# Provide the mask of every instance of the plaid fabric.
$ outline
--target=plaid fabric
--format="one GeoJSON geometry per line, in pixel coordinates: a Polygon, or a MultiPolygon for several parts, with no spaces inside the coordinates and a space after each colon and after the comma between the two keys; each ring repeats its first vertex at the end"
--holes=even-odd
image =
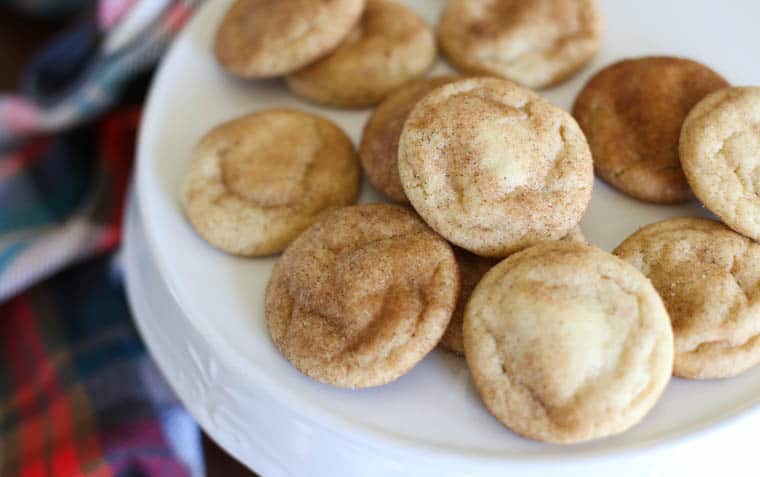
{"type": "Polygon", "coordinates": [[[0,408],[0,444],[2,448],[0,476],[42,476],[190,476],[190,471],[178,458],[168,438],[172,430],[166,428],[179,418],[177,404],[152,362],[148,358],[129,316],[118,273],[107,256],[69,270],[30,290],[0,307],[0,337],[2,341],[3,359],[0,365],[0,392],[3,398],[0,408]]]}
{"type": "Polygon", "coordinates": [[[80,28],[61,37],[43,53],[31,67],[29,75],[25,78],[23,95],[0,96],[0,148],[12,146],[24,138],[43,133],[64,130],[86,122],[103,113],[117,101],[126,83],[137,74],[154,65],[175,35],[185,23],[200,0],[172,0],[147,22],[140,22],[142,15],[132,13],[140,9],[149,13],[158,1],[103,0],[100,4],[97,21],[92,25],[80,28]],[[72,70],[72,65],[81,67],[72,70]]]}
{"type": "Polygon", "coordinates": [[[118,243],[121,230],[121,216],[139,117],[139,109],[132,108],[108,116],[96,126],[76,130],[56,137],[40,138],[30,142],[13,152],[0,157],[0,203],[5,204],[0,210],[0,301],[15,294],[33,283],[71,263],[112,250],[118,243]]]}
{"type": "MultiPolygon", "coordinates": [[[[134,142],[141,110],[134,100],[144,95],[144,81],[134,80],[155,62],[190,13],[194,2],[182,0],[159,2],[151,0],[103,0],[93,23],[64,34],[32,62],[24,79],[21,94],[0,96],[0,336],[3,358],[0,362],[0,477],[73,476],[198,476],[203,474],[199,434],[195,424],[177,402],[155,368],[134,329],[124,297],[117,258],[125,194],[134,154],[134,142]],[[133,11],[147,7],[154,8],[146,23],[135,26],[133,11]]],[[[14,1],[14,5],[38,3],[14,1]]]]}
{"type": "MultiPolygon", "coordinates": [[[[0,301],[16,293],[35,281],[56,271],[66,264],[90,255],[118,239],[118,228],[102,229],[102,215],[122,200],[124,187],[115,188],[108,181],[109,168],[93,171],[84,163],[93,159],[92,141],[68,133],[54,138],[44,136],[55,132],[68,131],[101,115],[117,103],[133,78],[154,64],[192,12],[198,0],[166,0],[162,5],[153,0],[102,0],[99,4],[97,21],[62,35],[34,60],[25,76],[21,94],[0,95],[0,202],[4,205],[0,213],[0,301]],[[111,202],[103,204],[98,194],[112,194],[111,202]],[[82,187],[89,188],[89,196],[82,200],[82,187]],[[88,174],[98,177],[86,186],[88,174]],[[67,176],[67,181],[59,180],[62,174],[67,176]]],[[[110,167],[107,156],[101,163],[110,167]]]]}

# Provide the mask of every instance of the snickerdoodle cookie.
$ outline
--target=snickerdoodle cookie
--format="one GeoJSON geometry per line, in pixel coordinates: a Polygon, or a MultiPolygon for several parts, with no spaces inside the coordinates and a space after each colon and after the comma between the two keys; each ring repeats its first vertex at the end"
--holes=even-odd
{"type": "Polygon", "coordinates": [[[365,0],[236,0],[228,10],[217,31],[214,44],[214,53],[220,65],[233,74],[249,78],[266,78],[291,73],[315,61],[334,50],[343,40],[358,20],[364,8],[365,0]]]}
{"type": "Polygon", "coordinates": [[[337,50],[325,58],[287,77],[287,83],[292,92],[318,103],[342,107],[363,107],[375,104],[408,80],[424,75],[432,66],[436,56],[436,48],[434,35],[429,27],[414,11],[391,0],[367,0],[366,9],[360,20],[337,50]]]}
{"type": "Polygon", "coordinates": [[[359,152],[361,162],[369,182],[381,193],[395,202],[404,203],[408,202],[403,190],[398,171],[398,145],[403,125],[414,105],[428,93],[437,87],[460,78],[456,76],[443,76],[439,77],[413,80],[405,84],[387,98],[376,108],[365,125],[359,152]]]}
{"type": "MultiPolygon", "coordinates": [[[[464,346],[462,332],[465,308],[473,290],[482,277],[497,263],[498,259],[477,256],[458,247],[453,247],[460,272],[460,294],[455,311],[440,343],[441,347],[449,351],[464,355],[464,346]]],[[[580,227],[575,227],[572,232],[562,239],[564,241],[586,243],[580,227]]]]}
{"type": "Polygon", "coordinates": [[[529,90],[506,80],[494,78],[473,78],[460,80],[439,87],[417,103],[405,124],[400,140],[398,161],[400,178],[407,197],[416,210],[431,227],[456,245],[482,256],[502,257],[540,241],[561,239],[578,224],[590,200],[593,184],[593,169],[591,155],[583,133],[571,116],[529,90]]]}
{"type": "Polygon", "coordinates": [[[682,203],[691,199],[692,195],[679,161],[678,143],[682,125],[690,109],[709,93],[729,85],[725,79],[704,65],[687,59],[668,57],[647,57],[621,61],[603,69],[590,79],[576,100],[572,113],[585,133],[592,151],[597,174],[612,186],[637,199],[657,203],[682,203]]]}
{"type": "Polygon", "coordinates": [[[355,388],[381,385],[394,380],[407,372],[435,347],[445,330],[455,306],[459,288],[458,269],[451,247],[428,227],[411,211],[402,207],[385,204],[372,204],[344,208],[332,212],[308,229],[291,244],[275,265],[266,291],[266,318],[272,340],[283,355],[298,369],[314,379],[337,386],[355,388]]]}
{"type": "Polygon", "coordinates": [[[681,162],[688,181],[697,196],[707,208],[718,216],[730,227],[738,232],[755,240],[760,240],[760,87],[740,87],[718,91],[705,98],[691,111],[683,125],[680,141],[681,162]]]}
{"type": "Polygon", "coordinates": [[[247,115],[219,125],[208,133],[195,148],[191,165],[182,190],[182,203],[188,219],[197,232],[211,244],[224,251],[245,256],[265,255],[281,251],[297,235],[316,220],[318,214],[331,207],[348,205],[354,202],[358,192],[359,164],[351,141],[335,124],[317,116],[293,110],[268,110],[247,115]]]}
{"type": "Polygon", "coordinates": [[[675,361],[674,374],[681,377],[702,379],[728,377],[742,372],[760,362],[760,245],[717,222],[705,219],[679,218],[664,221],[644,227],[625,240],[613,253],[636,266],[649,278],[664,300],[672,322],[675,340],[675,361]]]}
{"type": "Polygon", "coordinates": [[[490,270],[476,288],[465,311],[464,340],[467,362],[482,400],[494,416],[515,432],[529,438],[553,443],[575,443],[620,433],[639,422],[659,398],[671,376],[673,364],[673,335],[665,306],[651,283],[633,266],[593,246],[563,242],[548,242],[525,250],[509,257],[490,270]]]}
{"type": "Polygon", "coordinates": [[[496,75],[515,81],[531,88],[543,88],[559,83],[586,65],[598,51],[603,27],[603,22],[595,0],[449,0],[439,22],[438,37],[442,49],[452,64],[463,71],[472,74],[496,75]]]}

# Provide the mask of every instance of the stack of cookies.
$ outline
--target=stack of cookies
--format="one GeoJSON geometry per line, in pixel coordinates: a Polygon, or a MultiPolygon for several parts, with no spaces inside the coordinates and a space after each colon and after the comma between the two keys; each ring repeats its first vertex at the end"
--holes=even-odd
{"type": "Polygon", "coordinates": [[[437,346],[465,356],[475,386],[490,413],[515,432],[545,442],[575,443],[623,432],[641,420],[658,400],[672,375],[698,379],[732,377],[760,361],[760,218],[760,88],[734,88],[706,66],[681,58],[655,57],[626,60],[602,69],[580,92],[571,115],[533,91],[562,82],[587,64],[598,51],[603,21],[594,0],[449,0],[440,18],[437,39],[450,63],[467,75],[423,78],[437,58],[434,32],[412,10],[388,0],[236,0],[224,18],[215,36],[215,58],[228,73],[253,80],[283,76],[292,92],[316,103],[337,107],[363,107],[380,103],[365,125],[358,153],[343,130],[323,117],[292,110],[264,110],[218,125],[197,144],[181,196],[189,222],[210,244],[229,253],[251,257],[283,252],[272,271],[265,298],[267,324],[274,345],[300,372],[323,383],[349,388],[380,386],[403,376],[437,346]],[[591,199],[595,172],[612,186],[635,199],[662,204],[690,201],[694,195],[726,223],[694,218],[675,219],[643,227],[610,254],[586,243],[579,225],[591,199]],[[362,170],[375,189],[397,204],[355,205],[362,170]]]}
{"type": "Polygon", "coordinates": [[[424,75],[434,64],[436,57],[436,45],[434,33],[414,11],[390,0],[237,0],[229,9],[216,34],[214,51],[220,65],[234,75],[251,80],[285,76],[288,87],[296,94],[320,104],[343,107],[366,107],[377,103],[391,91],[410,79],[424,75]]]}

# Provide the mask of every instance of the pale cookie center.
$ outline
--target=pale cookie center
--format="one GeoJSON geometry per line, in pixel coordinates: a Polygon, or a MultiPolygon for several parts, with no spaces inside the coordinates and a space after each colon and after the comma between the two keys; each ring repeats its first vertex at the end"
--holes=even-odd
{"type": "Polygon", "coordinates": [[[315,6],[309,2],[301,2],[303,5],[294,5],[288,7],[281,6],[269,9],[267,12],[251,11],[241,18],[238,31],[260,41],[271,48],[279,47],[284,48],[302,39],[314,31],[315,27],[324,21],[324,9],[315,6]]]}
{"type": "Polygon", "coordinates": [[[539,54],[550,48],[555,43],[558,33],[546,35],[544,32],[532,33],[530,28],[522,28],[517,31],[505,32],[492,40],[484,43],[477,49],[475,53],[480,60],[490,63],[507,67],[511,66],[530,55],[534,55],[539,54]]]}
{"type": "Polygon", "coordinates": [[[545,2],[540,5],[532,5],[533,11],[526,11],[519,1],[507,8],[481,12],[481,20],[470,28],[483,39],[490,40],[482,43],[475,53],[480,60],[507,67],[526,60],[539,61],[539,56],[549,52],[564,40],[580,35],[583,31],[580,8],[573,6],[567,9],[565,4],[559,11],[553,2],[545,2]],[[477,28],[490,22],[494,23],[488,28],[477,28]]]}
{"type": "Polygon", "coordinates": [[[560,407],[568,403],[588,380],[599,374],[601,364],[607,362],[609,351],[604,345],[610,340],[611,330],[607,323],[608,319],[601,308],[593,309],[570,302],[542,303],[527,295],[523,295],[512,303],[512,314],[514,321],[513,338],[508,337],[509,354],[515,357],[514,367],[524,379],[523,383],[546,405],[560,407]]]}
{"type": "MultiPolygon", "coordinates": [[[[630,356],[631,346],[647,346],[641,339],[642,326],[639,298],[636,293],[628,290],[613,276],[609,276],[602,271],[579,270],[577,274],[567,275],[565,269],[548,266],[539,272],[531,272],[520,281],[510,284],[510,297],[493,303],[494,311],[502,311],[488,318],[488,327],[498,343],[503,370],[513,381],[526,389],[559,426],[572,426],[577,414],[572,410],[579,401],[598,392],[605,394],[612,388],[628,397],[635,395],[647,379],[646,372],[638,358],[630,356]]],[[[628,404],[621,402],[607,402],[612,406],[621,408],[628,404]]],[[[586,405],[598,405],[587,400],[586,405]]]]}
{"type": "Polygon", "coordinates": [[[243,200],[266,207],[283,206],[301,202],[305,193],[304,183],[309,169],[322,145],[319,135],[306,133],[299,135],[295,135],[280,141],[275,133],[268,143],[257,142],[245,145],[245,140],[226,148],[222,148],[218,153],[224,182],[229,191],[243,200]]]}
{"type": "MultiPolygon", "coordinates": [[[[501,128],[495,129],[493,123],[479,125],[475,140],[476,145],[479,145],[480,168],[476,169],[476,173],[467,177],[471,185],[476,186],[478,182],[492,180],[502,194],[506,194],[528,183],[531,178],[531,169],[536,162],[542,160],[534,155],[531,150],[514,148],[514,142],[518,143],[531,140],[532,134],[524,128],[512,128],[511,135],[504,134],[501,128]]],[[[467,187],[468,183],[464,183],[462,187],[467,187]]],[[[505,119],[504,123],[513,122],[505,119]]]]}
{"type": "Polygon", "coordinates": [[[498,201],[524,189],[535,191],[541,189],[547,174],[563,145],[560,133],[546,134],[544,128],[536,128],[528,113],[519,108],[502,103],[497,111],[489,111],[476,102],[476,109],[480,111],[479,116],[469,115],[468,123],[456,126],[462,136],[459,144],[451,144],[458,149],[451,155],[448,170],[458,172],[449,176],[450,182],[465,208],[482,206],[482,195],[488,197],[489,201],[498,201]],[[472,117],[480,117],[473,125],[472,117]]]}
{"type": "Polygon", "coordinates": [[[744,188],[746,193],[751,194],[760,195],[760,125],[756,125],[753,129],[740,131],[734,134],[725,141],[721,150],[727,163],[733,170],[744,188]]]}

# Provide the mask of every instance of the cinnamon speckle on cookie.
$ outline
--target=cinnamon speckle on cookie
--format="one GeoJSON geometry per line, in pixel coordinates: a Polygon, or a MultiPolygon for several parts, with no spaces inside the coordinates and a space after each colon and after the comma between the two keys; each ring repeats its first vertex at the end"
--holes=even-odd
{"type": "Polygon", "coordinates": [[[729,85],[726,80],[706,66],[688,59],[669,57],[646,57],[621,61],[604,68],[589,80],[575,101],[573,114],[587,137],[592,153],[597,174],[609,184],[630,196],[644,201],[667,204],[687,202],[693,197],[681,167],[678,147],[681,128],[690,109],[709,93],[729,85]]]}
{"type": "Polygon", "coordinates": [[[416,104],[404,126],[399,145],[399,173],[406,195],[415,209],[432,228],[456,245],[482,256],[502,257],[533,244],[547,240],[558,240],[567,234],[578,224],[590,201],[593,185],[593,171],[591,155],[583,133],[570,115],[529,90],[506,80],[495,78],[470,78],[453,82],[437,88],[416,104]]]}
{"type": "Polygon", "coordinates": [[[459,273],[451,247],[408,209],[388,204],[370,204],[344,208],[331,212],[296,239],[279,259],[270,278],[266,293],[266,318],[270,336],[281,353],[301,372],[319,381],[341,387],[355,388],[381,385],[392,381],[406,373],[436,346],[450,320],[459,291],[459,273]]]}
{"type": "Polygon", "coordinates": [[[651,280],[663,299],[670,315],[675,336],[675,375],[693,379],[724,378],[741,373],[760,362],[760,245],[715,221],[695,218],[678,218],[662,221],[642,228],[619,245],[614,253],[635,266],[651,280]]]}

